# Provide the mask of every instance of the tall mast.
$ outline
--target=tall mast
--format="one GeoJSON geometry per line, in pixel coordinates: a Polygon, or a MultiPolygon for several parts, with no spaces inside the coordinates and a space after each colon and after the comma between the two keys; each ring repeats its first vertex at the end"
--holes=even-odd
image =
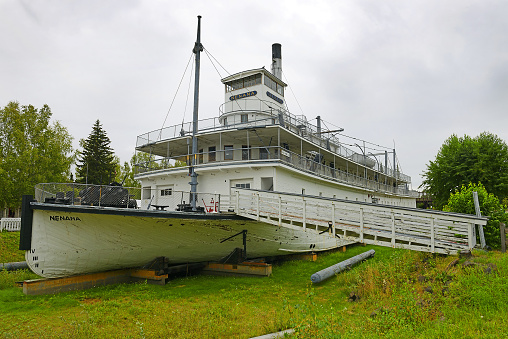
{"type": "Polygon", "coordinates": [[[194,98],[193,123],[192,140],[192,154],[191,165],[189,169],[191,179],[190,186],[191,186],[190,203],[193,211],[196,211],[197,193],[197,175],[195,172],[194,168],[196,164],[196,160],[198,151],[198,144],[196,135],[198,131],[198,116],[199,94],[199,87],[200,65],[200,52],[203,51],[203,47],[201,43],[201,39],[200,35],[201,27],[200,20],[201,22],[201,16],[198,16],[197,39],[193,51],[195,54],[195,75],[194,98]]]}

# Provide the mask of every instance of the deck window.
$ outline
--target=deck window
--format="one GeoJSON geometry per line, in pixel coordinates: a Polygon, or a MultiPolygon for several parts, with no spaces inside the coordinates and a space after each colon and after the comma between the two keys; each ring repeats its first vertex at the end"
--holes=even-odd
{"type": "Polygon", "coordinates": [[[172,188],[165,188],[167,189],[163,189],[160,191],[160,195],[163,196],[171,196],[172,194],[172,188]]]}
{"type": "Polygon", "coordinates": [[[233,160],[233,145],[225,145],[224,148],[224,160],[233,160]]]}
{"type": "Polygon", "coordinates": [[[208,148],[208,161],[211,162],[216,161],[216,147],[214,146],[212,146],[208,148]]]}
{"type": "Polygon", "coordinates": [[[250,188],[250,183],[238,183],[240,184],[235,184],[235,187],[240,188],[250,188]]]}
{"type": "Polygon", "coordinates": [[[248,121],[248,114],[241,114],[241,123],[247,123],[248,121]]]}

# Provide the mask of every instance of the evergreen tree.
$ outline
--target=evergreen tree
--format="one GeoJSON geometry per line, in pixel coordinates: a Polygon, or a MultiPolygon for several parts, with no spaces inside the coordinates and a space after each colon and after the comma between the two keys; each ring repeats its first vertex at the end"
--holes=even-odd
{"type": "Polygon", "coordinates": [[[102,127],[99,120],[97,120],[94,125],[90,134],[87,139],[79,141],[83,151],[79,152],[76,172],[77,182],[92,184],[107,184],[114,180],[116,175],[115,173],[116,163],[114,153],[110,145],[111,141],[102,127]]]}

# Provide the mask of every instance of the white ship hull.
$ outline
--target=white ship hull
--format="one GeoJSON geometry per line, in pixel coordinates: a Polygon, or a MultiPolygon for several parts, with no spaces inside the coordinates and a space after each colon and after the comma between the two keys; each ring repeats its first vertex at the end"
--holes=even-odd
{"type": "Polygon", "coordinates": [[[238,247],[243,248],[241,235],[225,242],[220,241],[247,229],[247,257],[251,258],[284,255],[296,252],[321,251],[346,245],[352,243],[325,233],[320,235],[317,231],[310,229],[304,230],[300,227],[276,226],[265,223],[242,219],[234,216],[206,215],[193,214],[104,208],[94,213],[92,208],[86,207],[39,204],[32,204],[33,217],[30,250],[26,252],[26,260],[31,270],[41,276],[50,278],[133,267],[139,267],[148,263],[158,257],[166,257],[171,264],[216,261],[226,256],[238,247]]]}

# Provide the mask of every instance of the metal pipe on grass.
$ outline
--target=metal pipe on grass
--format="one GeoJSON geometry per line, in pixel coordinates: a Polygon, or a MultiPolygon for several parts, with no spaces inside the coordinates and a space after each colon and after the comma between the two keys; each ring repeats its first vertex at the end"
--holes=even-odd
{"type": "Polygon", "coordinates": [[[372,249],[348,259],[336,264],[317,272],[312,275],[311,278],[312,283],[318,283],[327,279],[331,277],[336,274],[341,272],[357,263],[370,257],[373,257],[376,251],[372,249]]]}

